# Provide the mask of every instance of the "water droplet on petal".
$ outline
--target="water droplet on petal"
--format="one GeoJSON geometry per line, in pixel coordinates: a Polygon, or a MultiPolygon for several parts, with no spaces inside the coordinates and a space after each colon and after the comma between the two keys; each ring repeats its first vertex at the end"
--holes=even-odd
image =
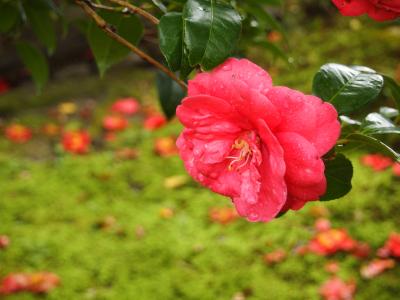
{"type": "Polygon", "coordinates": [[[252,212],[248,217],[249,221],[257,221],[259,217],[260,216],[256,213],[252,212]]]}
{"type": "Polygon", "coordinates": [[[231,71],[232,70],[232,66],[229,64],[227,64],[223,66],[222,69],[222,70],[227,71],[231,71]]]}

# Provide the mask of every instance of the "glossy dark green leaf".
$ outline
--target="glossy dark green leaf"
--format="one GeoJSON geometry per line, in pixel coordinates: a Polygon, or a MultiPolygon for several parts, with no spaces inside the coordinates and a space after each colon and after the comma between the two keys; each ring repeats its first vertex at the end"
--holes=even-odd
{"type": "Polygon", "coordinates": [[[175,81],[162,72],[158,72],[157,75],[157,80],[156,80],[160,103],[164,113],[169,120],[175,115],[176,107],[180,104],[186,93],[175,81]]]}
{"type": "Polygon", "coordinates": [[[353,169],[351,161],[341,154],[337,154],[333,159],[328,159],[324,161],[325,165],[325,174],[327,181],[327,190],[325,194],[319,199],[322,201],[326,201],[340,198],[347,194],[352,188],[352,184],[351,183],[353,175],[353,169]]]}
{"type": "Polygon", "coordinates": [[[399,162],[400,162],[400,154],[398,153],[389,146],[384,143],[378,139],[374,137],[360,133],[353,133],[346,137],[346,139],[350,142],[356,143],[358,146],[362,145],[367,146],[370,150],[371,148],[374,150],[383,154],[391,157],[399,162]]]}
{"type": "Polygon", "coordinates": [[[191,66],[200,65],[203,69],[207,70],[211,69],[220,64],[228,57],[232,54],[236,47],[241,31],[241,17],[231,5],[215,0],[188,0],[183,10],[184,30],[184,44],[187,49],[189,61],[191,66]]]}
{"type": "Polygon", "coordinates": [[[361,128],[363,133],[368,135],[391,134],[400,134],[400,127],[396,127],[394,123],[393,123],[388,119],[382,115],[378,113],[370,113],[365,119],[363,123],[361,128]]]}
{"type": "Polygon", "coordinates": [[[29,23],[32,29],[37,37],[43,44],[48,50],[50,54],[55,50],[56,44],[56,34],[54,29],[55,25],[50,15],[50,9],[45,8],[41,5],[33,5],[29,2],[25,2],[24,9],[29,23]]]}
{"type": "Polygon", "coordinates": [[[385,86],[389,88],[390,89],[394,99],[396,102],[398,108],[400,109],[400,87],[394,79],[386,75],[383,75],[385,84],[385,86]]]}
{"type": "MultiPolygon", "coordinates": [[[[101,76],[103,76],[105,72],[110,66],[123,60],[130,52],[130,50],[112,39],[92,22],[91,22],[88,28],[87,37],[98,67],[101,76]]],[[[139,19],[134,15],[125,16],[121,14],[110,12],[102,12],[101,15],[110,25],[114,26],[118,34],[133,44],[137,44],[139,41],[143,33],[143,26],[139,19]]]]}
{"type": "Polygon", "coordinates": [[[160,20],[158,27],[160,48],[166,60],[169,67],[172,71],[178,71],[181,67],[182,58],[183,52],[183,23],[182,14],[173,12],[165,14],[160,20]]]}
{"type": "Polygon", "coordinates": [[[5,33],[12,29],[17,23],[19,19],[19,12],[18,8],[10,3],[3,3],[1,4],[0,5],[0,31],[1,33],[5,33]]]}
{"type": "Polygon", "coordinates": [[[41,91],[48,79],[49,75],[49,70],[48,65],[46,59],[42,53],[38,49],[31,45],[27,43],[23,43],[21,42],[16,45],[18,55],[25,65],[30,72],[38,91],[41,91]]]}
{"type": "Polygon", "coordinates": [[[376,99],[382,90],[384,81],[382,76],[378,74],[373,70],[365,67],[350,67],[338,64],[331,63],[323,66],[321,68],[316,74],[313,81],[313,93],[324,100],[333,104],[340,114],[352,112],[360,108],[376,99]]]}

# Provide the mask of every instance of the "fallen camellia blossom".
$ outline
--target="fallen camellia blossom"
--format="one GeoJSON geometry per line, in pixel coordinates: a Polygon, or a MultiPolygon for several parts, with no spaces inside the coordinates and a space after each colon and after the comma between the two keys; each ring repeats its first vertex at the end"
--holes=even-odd
{"type": "Polygon", "coordinates": [[[144,126],[145,129],[152,131],[162,127],[167,123],[167,120],[163,115],[159,114],[154,114],[149,116],[145,119],[143,127],[144,126]]]}
{"type": "Polygon", "coordinates": [[[346,282],[339,278],[335,276],[325,282],[321,287],[319,291],[324,300],[352,300],[356,289],[356,285],[354,281],[350,281],[346,282]]]}
{"type": "Polygon", "coordinates": [[[324,267],[325,271],[329,272],[327,273],[335,274],[339,272],[340,268],[339,263],[334,261],[326,263],[324,267]]]}
{"type": "Polygon", "coordinates": [[[286,251],[282,249],[279,249],[272,252],[265,254],[263,257],[264,262],[269,265],[274,264],[281,262],[286,259],[287,255],[286,251]]]}
{"type": "Polygon", "coordinates": [[[320,218],[315,221],[314,227],[317,232],[321,232],[326,231],[330,229],[331,229],[331,221],[330,223],[329,219],[324,218],[320,218]]]}
{"type": "Polygon", "coordinates": [[[174,215],[174,211],[173,209],[168,207],[165,207],[161,209],[160,210],[159,214],[161,218],[165,219],[169,219],[173,217],[174,215]]]}
{"type": "Polygon", "coordinates": [[[393,174],[396,176],[400,177],[400,163],[395,163],[393,166],[393,174]]]}
{"type": "Polygon", "coordinates": [[[139,103],[136,99],[132,98],[122,98],[118,100],[112,105],[111,109],[114,113],[118,113],[123,114],[129,116],[134,114],[137,113],[140,107],[139,103]]]}
{"type": "Polygon", "coordinates": [[[42,127],[42,131],[46,136],[51,137],[57,136],[60,132],[61,131],[60,126],[56,125],[58,124],[51,123],[47,123],[42,127]]]}
{"type": "Polygon", "coordinates": [[[8,236],[4,235],[0,235],[0,249],[3,249],[8,247],[10,243],[10,240],[8,236]]]}
{"type": "Polygon", "coordinates": [[[83,131],[71,131],[65,132],[62,139],[62,143],[64,150],[71,153],[80,154],[84,154],[88,152],[91,141],[91,139],[88,133],[87,132],[82,130],[83,131]]]}
{"type": "Polygon", "coordinates": [[[25,143],[31,139],[32,137],[32,131],[27,127],[23,125],[19,124],[12,124],[5,129],[5,134],[7,138],[8,139],[13,142],[18,143],[25,143]]]}
{"type": "Polygon", "coordinates": [[[385,21],[395,19],[400,17],[400,0],[331,0],[337,7],[340,11],[342,15],[347,16],[359,16],[367,13],[369,17],[377,21],[385,21]]]}
{"type": "Polygon", "coordinates": [[[392,256],[390,257],[400,258],[400,234],[396,233],[392,233],[389,237],[384,246],[378,250],[378,255],[381,257],[387,257],[392,256]]]}
{"type": "Polygon", "coordinates": [[[0,79],[0,95],[4,94],[9,91],[10,88],[9,84],[5,79],[1,78],[0,79]]]}
{"type": "Polygon", "coordinates": [[[235,209],[228,207],[214,207],[209,210],[209,217],[211,221],[217,223],[225,225],[233,222],[234,221],[239,217],[235,209]]]}
{"type": "Polygon", "coordinates": [[[162,157],[167,157],[172,156],[178,154],[178,150],[176,144],[176,140],[174,137],[170,136],[168,137],[164,137],[156,138],[154,144],[154,149],[155,153],[162,157]]]}
{"type": "Polygon", "coordinates": [[[325,193],[327,184],[324,172],[325,167],[321,157],[334,146],[340,134],[340,126],[337,112],[333,106],[314,96],[306,95],[286,87],[273,87],[271,78],[268,73],[248,60],[231,58],[210,73],[200,73],[194,79],[189,81],[188,95],[177,108],[176,115],[185,127],[176,143],[187,170],[193,178],[213,191],[231,198],[239,214],[252,222],[260,221],[265,222],[290,209],[297,210],[303,207],[308,201],[317,200],[325,193]]]}
{"type": "Polygon", "coordinates": [[[362,267],[360,271],[362,277],[368,279],[374,278],[375,277],[379,275],[388,269],[392,269],[395,265],[395,261],[392,259],[376,259],[374,260],[368,264],[362,267]]]}
{"type": "Polygon", "coordinates": [[[59,277],[53,273],[43,272],[28,274],[30,273],[13,273],[6,276],[2,281],[0,287],[0,295],[7,295],[12,294],[17,292],[28,291],[34,293],[46,293],[53,289],[59,285],[60,281],[59,277]]]}
{"type": "Polygon", "coordinates": [[[115,154],[118,159],[125,160],[131,160],[135,159],[139,156],[139,152],[138,150],[134,148],[130,148],[126,147],[116,151],[115,154]]]}
{"type": "Polygon", "coordinates": [[[351,238],[348,234],[346,230],[342,229],[330,229],[325,231],[317,233],[315,237],[311,240],[308,246],[309,252],[315,253],[319,255],[331,255],[337,252],[341,251],[345,251],[349,252],[355,249],[357,242],[351,238]]]}
{"type": "Polygon", "coordinates": [[[112,131],[121,131],[125,130],[128,126],[128,122],[124,117],[116,115],[108,115],[103,118],[103,127],[105,130],[112,131]]]}
{"type": "Polygon", "coordinates": [[[351,253],[354,256],[361,259],[367,258],[370,254],[371,253],[371,249],[369,245],[367,243],[357,242],[351,253]]]}
{"type": "Polygon", "coordinates": [[[361,157],[361,163],[366,166],[371,167],[373,170],[378,172],[386,169],[393,165],[393,162],[391,158],[384,156],[380,154],[369,154],[361,157]]]}

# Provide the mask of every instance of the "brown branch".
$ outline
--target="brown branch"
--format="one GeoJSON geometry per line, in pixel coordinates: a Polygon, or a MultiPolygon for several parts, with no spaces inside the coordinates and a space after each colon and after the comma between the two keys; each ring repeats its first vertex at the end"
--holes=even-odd
{"type": "Polygon", "coordinates": [[[136,54],[141,58],[154,66],[163,72],[180,85],[184,90],[187,89],[186,83],[178,78],[175,74],[166,67],[144,52],[116,33],[115,28],[110,25],[100,16],[95,12],[93,8],[88,5],[84,0],[74,0],[84,11],[89,17],[93,19],[97,26],[113,39],[126,47],[136,54]]]}
{"type": "Polygon", "coordinates": [[[93,2],[88,0],[86,2],[89,6],[93,8],[106,10],[111,11],[122,13],[123,8],[107,6],[105,5],[93,3],[93,2]]]}
{"type": "Polygon", "coordinates": [[[143,17],[151,22],[156,25],[160,24],[159,23],[159,20],[154,16],[146,11],[136,6],[135,6],[128,2],[123,0],[105,0],[112,3],[117,4],[125,8],[131,12],[132,13],[137,14],[143,17]]]}

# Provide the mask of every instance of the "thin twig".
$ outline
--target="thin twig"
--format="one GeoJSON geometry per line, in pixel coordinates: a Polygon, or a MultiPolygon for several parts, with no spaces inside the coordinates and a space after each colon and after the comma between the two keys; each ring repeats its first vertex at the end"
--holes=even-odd
{"type": "Polygon", "coordinates": [[[96,8],[97,9],[101,9],[105,10],[118,12],[122,13],[123,8],[107,6],[105,5],[93,3],[92,1],[86,1],[90,7],[96,8]]]}
{"type": "Polygon", "coordinates": [[[123,0],[105,0],[116,4],[117,4],[127,9],[132,13],[140,15],[154,24],[157,25],[159,24],[159,20],[154,16],[146,11],[138,7],[133,5],[130,3],[123,0]]]}
{"type": "Polygon", "coordinates": [[[144,52],[116,33],[115,28],[110,25],[101,17],[83,0],[74,0],[85,12],[88,16],[94,20],[97,26],[113,39],[126,47],[136,54],[144,60],[151,64],[163,72],[180,85],[183,89],[187,89],[187,86],[185,82],[181,80],[172,72],[166,67],[144,52]]]}

